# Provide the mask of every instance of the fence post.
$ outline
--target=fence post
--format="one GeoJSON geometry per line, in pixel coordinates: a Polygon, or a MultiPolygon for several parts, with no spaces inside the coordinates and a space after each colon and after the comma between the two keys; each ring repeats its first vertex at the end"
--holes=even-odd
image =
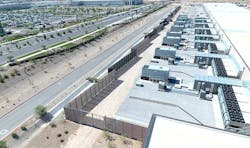
{"type": "Polygon", "coordinates": [[[81,103],[82,109],[84,105],[83,106],[82,95],[82,94],[79,95],[80,99],[79,97],[81,103]]]}
{"type": "Polygon", "coordinates": [[[106,122],[106,114],[104,117],[104,129],[106,130],[107,129],[106,122]]]}
{"type": "Polygon", "coordinates": [[[94,126],[94,124],[93,113],[91,113],[92,125],[93,128],[94,126]]]}
{"type": "Polygon", "coordinates": [[[144,139],[143,132],[143,128],[141,128],[141,136],[142,142],[144,139]]]}
{"type": "Polygon", "coordinates": [[[76,105],[76,108],[78,108],[78,106],[76,101],[77,97],[74,101],[76,105]]]}
{"type": "Polygon", "coordinates": [[[114,129],[113,131],[116,133],[118,132],[116,130],[117,120],[113,120],[115,119],[112,120],[116,123],[113,125],[114,129]]]}

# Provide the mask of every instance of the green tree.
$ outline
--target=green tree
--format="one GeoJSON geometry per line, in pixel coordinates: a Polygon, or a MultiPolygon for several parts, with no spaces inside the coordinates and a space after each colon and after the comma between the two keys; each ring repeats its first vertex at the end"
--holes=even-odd
{"type": "Polygon", "coordinates": [[[19,135],[16,133],[12,133],[12,138],[15,139],[19,139],[19,135]]]}
{"type": "Polygon", "coordinates": [[[45,106],[39,105],[35,108],[35,112],[37,116],[38,114],[39,118],[41,118],[45,116],[47,112],[47,108],[45,106]]]}
{"type": "Polygon", "coordinates": [[[4,78],[0,73],[0,83],[4,83],[5,82],[4,78]]]}
{"type": "Polygon", "coordinates": [[[12,56],[8,56],[7,58],[9,62],[12,62],[14,57],[12,56]]]}
{"type": "Polygon", "coordinates": [[[0,148],[7,148],[7,145],[5,141],[0,141],[0,148]]]}
{"type": "Polygon", "coordinates": [[[42,49],[45,50],[46,50],[46,46],[44,45],[42,45],[42,49]]]}

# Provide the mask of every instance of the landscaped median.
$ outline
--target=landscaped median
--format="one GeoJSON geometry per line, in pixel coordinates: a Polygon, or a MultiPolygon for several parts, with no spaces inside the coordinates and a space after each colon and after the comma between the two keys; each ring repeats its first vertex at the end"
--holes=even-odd
{"type": "Polygon", "coordinates": [[[46,49],[40,49],[22,56],[16,58],[10,65],[14,65],[19,63],[22,62],[28,61],[39,58],[51,55],[52,54],[65,51],[76,47],[84,44],[93,40],[94,40],[99,37],[103,35],[107,32],[107,28],[102,28],[85,35],[81,36],[78,37],[65,42],[60,43],[46,49]]]}
{"type": "Polygon", "coordinates": [[[14,35],[9,35],[5,37],[4,38],[4,42],[1,44],[6,44],[10,42],[14,43],[15,42],[22,41],[32,37],[33,36],[38,34],[39,32],[39,30],[34,30],[32,31],[26,35],[22,35],[18,34],[14,35]]]}
{"type": "MultiPolygon", "coordinates": [[[[40,58],[48,56],[53,54],[58,53],[69,50],[81,45],[86,44],[86,43],[96,39],[97,38],[103,35],[107,32],[108,27],[105,27],[84,35],[72,37],[73,38],[69,38],[69,41],[65,41],[61,42],[48,46],[44,46],[44,48],[34,51],[25,55],[23,55],[12,60],[9,64],[10,66],[18,64],[24,62],[29,61],[40,58]]],[[[147,15],[156,11],[164,7],[164,6],[169,4],[168,2],[167,4],[163,5],[152,10],[140,16],[133,20],[129,20],[130,23],[131,22],[143,17],[147,16],[147,15]]],[[[124,23],[120,23],[118,24],[122,24],[124,23]]],[[[124,22],[127,23],[129,23],[128,22],[124,22]]]]}

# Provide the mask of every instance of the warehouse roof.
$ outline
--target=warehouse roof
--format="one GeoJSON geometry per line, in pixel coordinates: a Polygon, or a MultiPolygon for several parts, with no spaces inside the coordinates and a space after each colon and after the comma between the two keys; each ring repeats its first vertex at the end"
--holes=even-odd
{"type": "Polygon", "coordinates": [[[191,122],[198,123],[202,123],[207,125],[214,126],[215,122],[214,116],[212,108],[212,102],[199,99],[199,97],[196,93],[185,88],[180,89],[176,88],[172,88],[172,90],[168,92],[160,91],[158,89],[158,84],[148,81],[142,81],[143,87],[134,86],[134,87],[130,92],[128,96],[123,103],[119,109],[118,113],[116,115],[116,119],[127,121],[147,127],[150,120],[152,114],[156,113],[162,115],[180,119],[191,122]]]}
{"type": "Polygon", "coordinates": [[[250,95],[249,89],[241,87],[234,86],[232,87],[233,89],[238,102],[240,108],[245,121],[248,124],[250,124],[250,101],[248,96],[250,95]]]}
{"type": "Polygon", "coordinates": [[[244,8],[238,6],[234,4],[226,3],[208,3],[203,5],[205,8],[212,17],[213,20],[217,22],[219,26],[226,35],[232,44],[235,48],[235,49],[239,54],[244,62],[248,68],[249,70],[250,64],[250,59],[249,57],[250,51],[248,48],[248,43],[250,39],[250,27],[249,29],[250,23],[250,11],[244,8]]]}
{"type": "Polygon", "coordinates": [[[150,125],[148,129],[148,133],[147,138],[144,144],[145,148],[163,147],[180,148],[178,147],[207,148],[239,148],[237,147],[245,148],[249,148],[250,142],[250,137],[230,132],[212,127],[204,126],[171,118],[167,117],[158,116],[154,115],[151,120],[150,125]]]}
{"type": "Polygon", "coordinates": [[[222,58],[222,61],[224,66],[227,73],[227,75],[232,76],[233,76],[237,77],[239,72],[243,70],[239,67],[238,67],[237,63],[233,62],[235,61],[230,58],[222,58]]]}

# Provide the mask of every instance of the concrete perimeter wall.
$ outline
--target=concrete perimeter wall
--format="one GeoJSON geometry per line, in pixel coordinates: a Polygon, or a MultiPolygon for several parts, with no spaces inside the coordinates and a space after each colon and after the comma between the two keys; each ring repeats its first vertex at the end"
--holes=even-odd
{"type": "Polygon", "coordinates": [[[132,63],[134,59],[139,58],[138,55],[147,49],[151,45],[151,41],[157,37],[159,32],[164,29],[164,26],[168,24],[171,20],[174,15],[180,10],[180,6],[170,13],[168,17],[161,22],[158,27],[154,28],[153,31],[144,36],[144,40],[131,49],[131,52],[123,58],[108,68],[108,75],[99,80],[92,86],[74,99],[74,100],[64,107],[65,116],[67,120],[70,120],[77,123],[82,124],[109,131],[115,133],[123,135],[134,139],[143,141],[145,139],[147,132],[147,128],[137,125],[107,117],[93,114],[83,110],[85,105],[89,102],[95,99],[96,95],[103,93],[104,89],[110,86],[114,82],[118,80],[118,76],[125,72],[123,68],[132,63]]]}

